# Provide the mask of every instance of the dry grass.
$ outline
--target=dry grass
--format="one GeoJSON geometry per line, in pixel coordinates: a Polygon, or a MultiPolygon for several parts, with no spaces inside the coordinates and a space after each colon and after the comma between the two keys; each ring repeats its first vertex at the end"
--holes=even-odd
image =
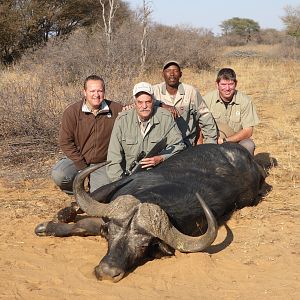
{"type": "MultiPolygon", "coordinates": [[[[240,59],[236,58],[221,57],[213,70],[196,72],[191,69],[183,69],[183,76],[182,81],[194,85],[203,94],[214,88],[216,71],[223,67],[232,67],[238,75],[238,88],[251,96],[258,110],[261,122],[255,131],[255,138],[257,145],[257,152],[269,153],[269,157],[274,157],[280,167],[273,169],[272,174],[275,183],[278,177],[284,176],[284,180],[289,181],[288,185],[295,188],[299,187],[299,155],[296,151],[299,147],[300,125],[299,103],[300,91],[300,62],[295,60],[282,60],[258,57],[240,59]]],[[[81,91],[81,83],[65,85],[54,77],[44,78],[38,75],[44,73],[42,64],[34,71],[8,70],[1,73],[0,87],[2,95],[2,102],[0,106],[2,131],[2,135],[13,133],[26,133],[30,136],[30,128],[34,127],[31,132],[47,130],[52,138],[52,143],[56,145],[56,135],[62,111],[67,104],[79,99],[81,91]],[[9,107],[3,100],[9,99],[9,107]]],[[[124,95],[124,85],[120,83],[120,77],[111,77],[111,81],[107,82],[107,96],[114,99],[114,95],[124,95]]],[[[139,81],[147,81],[154,84],[162,81],[161,70],[156,70],[142,76],[132,77],[131,81],[135,83],[139,81]]],[[[270,52],[275,46],[268,47],[264,45],[254,46],[249,45],[236,48],[227,48],[224,53],[236,49],[249,50],[264,53],[270,52]]],[[[131,102],[131,86],[126,86],[126,96],[116,101],[131,102]]]]}
{"type": "MultiPolygon", "coordinates": [[[[299,100],[300,96],[300,62],[293,60],[282,61],[259,58],[249,58],[247,59],[229,59],[220,61],[215,71],[204,71],[197,74],[191,70],[184,70],[183,81],[190,83],[197,87],[203,94],[214,88],[216,73],[219,68],[226,67],[231,67],[236,71],[238,78],[238,89],[246,93],[251,97],[257,108],[260,119],[260,124],[255,130],[254,136],[257,146],[256,153],[264,153],[265,160],[268,158],[269,164],[278,165],[270,170],[270,185],[278,185],[290,189],[296,193],[299,193],[300,183],[300,156],[299,152],[300,144],[300,104],[299,100]]],[[[258,50],[265,47],[258,46],[258,50]]],[[[264,161],[267,166],[268,162],[264,161]]]]}
{"type": "Polygon", "coordinates": [[[262,55],[266,56],[274,54],[272,55],[275,55],[280,50],[281,44],[268,45],[260,44],[261,45],[255,44],[248,44],[246,45],[239,46],[237,47],[229,46],[225,47],[224,52],[225,55],[236,51],[249,52],[253,52],[259,54],[257,55],[262,55]]]}
{"type": "MultiPolygon", "coordinates": [[[[29,138],[20,139],[0,140],[0,162],[2,166],[0,174],[0,205],[2,213],[3,244],[1,250],[4,288],[1,293],[11,299],[16,295],[23,295],[27,299],[54,298],[60,295],[66,298],[79,298],[83,295],[92,295],[89,299],[98,299],[100,289],[103,297],[116,297],[126,294],[128,299],[136,297],[150,299],[159,295],[164,298],[211,299],[212,297],[230,299],[299,299],[299,275],[300,243],[299,228],[300,206],[299,130],[300,116],[299,98],[300,94],[300,61],[281,61],[256,57],[243,59],[227,58],[219,62],[214,70],[197,73],[190,69],[184,69],[183,81],[198,87],[202,95],[213,88],[217,70],[222,67],[231,67],[236,70],[239,82],[238,88],[251,96],[257,108],[261,123],[255,130],[254,137],[257,145],[256,158],[266,169],[269,174],[266,180],[273,190],[264,195],[261,203],[255,207],[248,207],[233,214],[228,224],[233,233],[233,241],[221,251],[213,254],[201,253],[188,255],[180,253],[168,260],[156,260],[137,269],[112,290],[110,284],[97,282],[92,275],[92,267],[106,251],[106,243],[98,238],[74,239],[37,239],[32,233],[34,227],[42,220],[51,218],[55,211],[64,206],[70,200],[54,186],[49,177],[49,171],[59,155],[57,150],[42,146],[42,140],[29,138]],[[47,271],[39,269],[38,265],[46,266],[47,271]],[[51,278],[55,278],[55,290],[51,278]]],[[[52,83],[53,90],[52,103],[66,103],[65,93],[78,91],[76,86],[61,87],[52,83]]],[[[19,82],[21,87],[29,86],[40,79],[30,74],[7,73],[7,80],[19,82]],[[30,76],[35,80],[29,81],[30,76]]],[[[153,83],[161,82],[161,69],[141,77],[132,78],[133,83],[143,80],[153,83]]],[[[217,244],[227,239],[224,226],[219,231],[217,244]]],[[[114,93],[118,92],[118,82],[110,81],[108,89],[115,89],[114,93]]],[[[131,99],[130,86],[127,99],[131,99]]],[[[42,98],[39,89],[37,100],[42,98]]]]}

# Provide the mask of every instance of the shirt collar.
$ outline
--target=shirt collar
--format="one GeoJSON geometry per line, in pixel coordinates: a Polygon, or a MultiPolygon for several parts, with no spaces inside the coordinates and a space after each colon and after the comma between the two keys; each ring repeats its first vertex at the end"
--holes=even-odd
{"type": "MultiPolygon", "coordinates": [[[[100,105],[99,110],[98,108],[97,113],[108,112],[109,112],[109,107],[106,101],[104,99],[100,105]]],[[[84,100],[82,107],[82,112],[88,113],[92,113],[92,109],[90,105],[88,104],[86,100],[84,100]]]]}
{"type": "MultiPolygon", "coordinates": [[[[229,105],[240,104],[236,96],[237,94],[237,90],[236,90],[231,101],[227,104],[229,105]]],[[[217,89],[217,94],[218,96],[216,102],[220,102],[223,103],[223,102],[219,94],[219,92],[217,89]]]]}
{"type": "Polygon", "coordinates": [[[141,121],[140,117],[139,116],[138,114],[137,116],[139,124],[144,123],[150,123],[152,116],[151,116],[149,120],[145,121],[141,121]]]}
{"type": "MultiPolygon", "coordinates": [[[[185,91],[182,83],[180,82],[178,86],[178,91],[180,95],[184,95],[185,93],[185,91]]],[[[164,82],[162,86],[162,91],[161,89],[162,94],[166,95],[167,91],[166,87],[166,83],[164,82]]]]}
{"type": "MultiPolygon", "coordinates": [[[[160,123],[160,121],[156,116],[156,112],[158,108],[159,107],[154,106],[152,115],[151,116],[148,121],[144,121],[150,123],[151,125],[160,123]]],[[[138,124],[140,125],[143,122],[140,119],[138,114],[137,113],[136,109],[134,109],[135,111],[135,113],[137,117],[138,124]]]]}

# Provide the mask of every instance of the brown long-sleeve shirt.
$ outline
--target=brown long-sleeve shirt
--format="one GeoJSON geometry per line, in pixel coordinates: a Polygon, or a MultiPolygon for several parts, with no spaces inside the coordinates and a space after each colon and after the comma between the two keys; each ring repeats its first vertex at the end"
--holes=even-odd
{"type": "Polygon", "coordinates": [[[118,103],[107,100],[105,101],[109,109],[100,110],[96,116],[84,108],[84,101],[82,100],[68,106],[63,114],[59,137],[59,144],[65,155],[75,163],[75,165],[79,170],[84,168],[91,163],[97,163],[106,161],[107,155],[107,151],[112,130],[114,122],[119,113],[122,109],[122,105],[118,103]]]}

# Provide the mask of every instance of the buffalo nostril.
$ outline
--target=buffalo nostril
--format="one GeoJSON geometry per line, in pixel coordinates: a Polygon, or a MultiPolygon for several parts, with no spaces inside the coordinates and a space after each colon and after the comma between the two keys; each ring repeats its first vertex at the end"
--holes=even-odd
{"type": "Polygon", "coordinates": [[[120,268],[119,267],[111,266],[107,263],[103,262],[99,262],[101,263],[96,267],[95,268],[95,274],[98,280],[108,280],[113,282],[117,282],[121,280],[122,279],[124,275],[124,271],[120,268]]]}

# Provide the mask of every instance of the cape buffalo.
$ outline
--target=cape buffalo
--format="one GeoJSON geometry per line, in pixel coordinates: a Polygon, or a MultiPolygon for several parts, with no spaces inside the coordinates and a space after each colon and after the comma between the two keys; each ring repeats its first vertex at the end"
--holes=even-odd
{"type": "MultiPolygon", "coordinates": [[[[77,202],[82,210],[89,216],[71,224],[52,221],[38,225],[35,231],[37,235],[71,236],[101,235],[108,240],[108,252],[95,269],[97,279],[107,279],[117,282],[131,269],[147,257],[152,256],[172,255],[176,249],[182,252],[195,252],[203,250],[212,244],[217,234],[217,223],[222,217],[235,209],[254,204],[256,198],[265,178],[264,172],[245,148],[235,143],[225,143],[221,145],[208,144],[191,147],[172,157],[151,170],[137,172],[116,182],[107,185],[97,190],[90,195],[84,190],[84,180],[97,166],[89,167],[78,174],[74,182],[74,192],[77,202]]],[[[63,220],[68,222],[74,220],[76,215],[75,207],[63,211],[63,220]]]]}

